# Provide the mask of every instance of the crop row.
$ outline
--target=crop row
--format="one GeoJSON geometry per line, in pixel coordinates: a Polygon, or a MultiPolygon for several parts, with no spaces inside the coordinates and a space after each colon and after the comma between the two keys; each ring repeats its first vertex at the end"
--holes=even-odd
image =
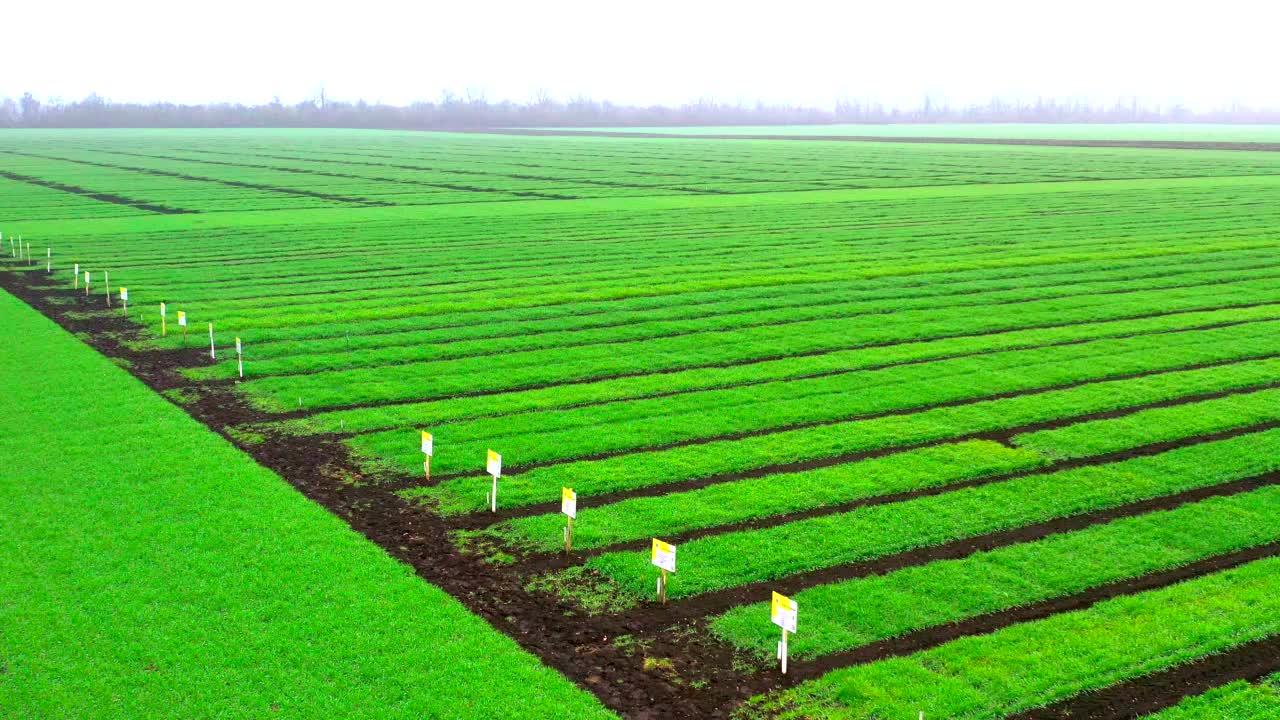
{"type": "MultiPolygon", "coordinates": [[[[750,583],[783,579],[789,576],[1056,519],[1079,515],[1255,476],[1280,468],[1280,431],[1270,430],[1118,462],[1014,479],[886,505],[871,506],[759,530],[746,530],[691,540],[680,546],[680,572],[670,582],[669,596],[680,598],[750,583]]],[[[590,558],[585,564],[635,598],[648,596],[654,576],[647,552],[616,551],[590,558]]]]}
{"type": "Polygon", "coordinates": [[[819,679],[756,703],[757,708],[776,711],[778,720],[819,717],[835,720],[863,720],[914,715],[918,710],[928,717],[977,719],[1003,717],[1146,675],[1280,633],[1280,559],[1268,558],[1237,568],[1154,591],[1110,600],[1088,609],[1007,628],[985,636],[965,638],[917,654],[834,671],[819,679]]]}

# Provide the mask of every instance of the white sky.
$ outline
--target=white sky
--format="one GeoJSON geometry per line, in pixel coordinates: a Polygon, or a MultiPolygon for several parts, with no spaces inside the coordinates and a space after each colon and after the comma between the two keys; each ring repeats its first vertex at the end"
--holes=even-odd
{"type": "Polygon", "coordinates": [[[1200,110],[1232,103],[1280,108],[1274,3],[1233,0],[1188,3],[1140,1],[904,2],[718,1],[450,2],[245,2],[0,0],[0,94],[15,97],[28,90],[43,98],[78,99],[94,91],[115,101],[266,102],[276,95],[289,104],[315,95],[322,85],[330,98],[400,103],[438,99],[443,91],[483,93],[488,99],[528,100],[540,88],[561,99],[578,94],[625,103],[681,103],[707,97],[726,102],[759,100],[830,106],[840,97],[916,106],[925,94],[957,104],[990,99],[1074,98],[1102,103],[1134,95],[1151,104],[1181,102],[1200,110]]]}

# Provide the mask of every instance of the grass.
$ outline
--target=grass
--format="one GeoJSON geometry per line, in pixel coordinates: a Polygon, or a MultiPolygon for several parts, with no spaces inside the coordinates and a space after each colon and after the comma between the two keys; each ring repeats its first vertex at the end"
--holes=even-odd
{"type": "Polygon", "coordinates": [[[1238,681],[1189,698],[1171,708],[1145,717],[1149,720],[1221,720],[1227,718],[1234,720],[1266,720],[1280,715],[1280,675],[1272,675],[1254,684],[1238,681]]]}
{"type": "Polygon", "coordinates": [[[463,608],[164,400],[8,294],[0,294],[0,317],[20,341],[2,344],[0,357],[8,368],[38,368],[0,394],[0,456],[6,469],[0,485],[0,597],[0,714],[21,718],[262,717],[278,713],[293,717],[610,717],[599,704],[463,608]]]}
{"type": "MultiPolygon", "coordinates": [[[[1117,520],[1107,524],[983,552],[957,560],[948,560],[804,590],[794,596],[804,609],[803,629],[790,640],[791,656],[805,659],[855,648],[911,632],[1005,610],[1192,563],[1202,559],[1280,540],[1280,528],[1272,521],[1280,507],[1280,488],[1269,487],[1238,495],[1210,499],[1171,510],[1117,520]]],[[[711,627],[718,636],[763,659],[771,658],[778,638],[768,620],[769,604],[763,602],[737,607],[715,619],[711,627]]]]}
{"type": "MultiPolygon", "coordinates": [[[[459,532],[447,552],[472,552],[494,563],[468,600],[498,618],[517,612],[488,592],[500,580],[558,615],[583,607],[581,645],[562,655],[575,678],[617,699],[616,679],[722,690],[735,685],[698,677],[708,637],[661,632],[650,610],[628,610],[652,593],[652,569],[637,548],[650,534],[679,541],[681,561],[669,592],[679,614],[700,594],[761,582],[804,598],[795,651],[805,658],[1176,566],[1265,536],[1252,492],[1142,517],[1136,504],[1275,471],[1277,431],[1267,431],[1279,382],[1280,155],[1271,152],[442,134],[324,130],[148,131],[0,132],[0,165],[23,180],[0,179],[4,230],[54,249],[54,273],[6,261],[6,281],[27,280],[69,319],[97,321],[121,312],[69,290],[71,262],[129,289],[135,333],[120,333],[138,371],[158,361],[175,372],[166,397],[202,411],[228,391],[248,405],[223,432],[261,453],[343,442],[360,463],[333,488],[414,506],[372,520],[414,543],[411,518],[459,532]],[[859,577],[849,564],[1100,511],[1135,517],[875,578],[859,577]],[[557,556],[563,517],[550,512],[563,485],[581,497],[576,555],[557,556]],[[499,516],[484,514],[483,450],[504,454],[499,516]],[[158,303],[188,313],[197,338],[159,337],[158,303]],[[1055,465],[1143,447],[1144,457],[1071,470],[1055,465]],[[436,434],[431,483],[420,479],[419,431],[436,434]],[[236,383],[232,338],[245,340],[246,379],[236,383]],[[215,323],[219,362],[203,354],[205,322],[215,323]],[[636,667],[608,660],[626,635],[636,667]],[[846,581],[813,588],[818,568],[846,581]]],[[[590,716],[600,708],[524,654],[211,436],[190,446],[179,413],[154,432],[116,395],[86,398],[83,425],[63,419],[46,435],[0,434],[51,476],[1,507],[22,520],[2,578],[30,578],[32,532],[64,550],[49,609],[87,597],[86,612],[31,616],[54,631],[5,636],[4,672],[50,657],[72,669],[61,702],[96,696],[140,704],[133,716],[163,715],[181,686],[200,698],[274,698],[285,687],[312,714],[456,715],[448,702],[480,715],[590,716]],[[168,653],[141,681],[131,674],[133,645],[168,653]],[[231,642],[268,623],[256,655],[231,642]],[[423,648],[463,672],[417,665],[423,648]],[[496,690],[525,704],[497,700],[477,678],[498,675],[496,690]],[[123,490],[98,475],[135,468],[123,490]],[[50,452],[65,436],[93,452],[50,452]],[[150,630],[140,605],[166,624],[150,630]]],[[[95,368],[38,377],[48,354],[21,347],[25,361],[8,363],[17,397],[62,396],[105,372],[95,368]]],[[[759,664],[769,649],[751,602],[716,625],[759,664]]],[[[0,692],[55,693],[50,675],[0,675],[0,692]]],[[[1041,658],[1079,651],[1086,638],[1050,636],[1041,658]]],[[[1080,679],[1043,666],[1067,693],[1122,677],[1080,679]]],[[[1205,650],[1193,635],[1167,657],[1205,650]]],[[[1043,696],[1031,682],[1001,701],[1043,696]]],[[[37,408],[75,418],[62,400],[37,408]]],[[[1248,608],[1219,620],[1248,624],[1248,608]]],[[[981,674],[972,656],[956,672],[981,674]]]]}
{"type": "MultiPolygon", "coordinates": [[[[1280,430],[1271,430],[1114,463],[1025,477],[929,497],[802,520],[773,528],[733,532],[694,540],[680,545],[680,570],[669,583],[668,596],[679,598],[877,557],[1058,518],[1090,512],[1257,475],[1280,467],[1270,454],[1280,449],[1280,430]]],[[[638,599],[647,595],[655,577],[646,552],[615,551],[592,558],[585,563],[638,599]]]]}
{"type": "Polygon", "coordinates": [[[780,719],[821,717],[828,720],[848,720],[893,717],[923,711],[925,716],[964,720],[999,718],[1171,667],[1280,632],[1280,559],[1268,558],[1238,568],[1147,593],[1114,599],[1084,610],[1007,628],[985,636],[966,638],[913,655],[835,671],[780,695],[757,702],[755,706],[780,719]]]}

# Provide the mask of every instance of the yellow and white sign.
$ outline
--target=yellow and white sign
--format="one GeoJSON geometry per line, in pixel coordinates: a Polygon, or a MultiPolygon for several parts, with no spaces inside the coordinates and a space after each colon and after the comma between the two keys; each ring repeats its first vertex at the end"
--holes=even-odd
{"type": "Polygon", "coordinates": [[[572,489],[562,487],[562,505],[561,512],[571,518],[576,518],[576,494],[572,489]]]}
{"type": "Polygon", "coordinates": [[[242,353],[241,339],[238,336],[235,340],[236,351],[238,355],[242,353]]]}
{"type": "Polygon", "coordinates": [[[797,624],[798,608],[796,601],[773,591],[771,605],[771,621],[789,633],[795,633],[797,624]]]}
{"type": "Polygon", "coordinates": [[[651,563],[656,566],[673,574],[676,570],[676,556],[677,548],[673,545],[655,538],[652,542],[651,563]]]}
{"type": "Polygon", "coordinates": [[[166,303],[162,302],[160,304],[160,315],[162,318],[166,317],[166,303]]]}
{"type": "Polygon", "coordinates": [[[87,286],[90,282],[90,272],[85,270],[84,275],[84,282],[85,282],[87,286]]]}
{"type": "Polygon", "coordinates": [[[121,287],[119,292],[121,301],[128,301],[128,289],[124,287],[121,287]]]}
{"type": "Polygon", "coordinates": [[[179,326],[185,327],[187,324],[186,317],[186,313],[183,311],[177,311],[177,317],[179,326]]]}
{"type": "Polygon", "coordinates": [[[502,464],[502,456],[498,453],[492,450],[487,450],[486,471],[496,479],[501,476],[502,464]]]}
{"type": "Polygon", "coordinates": [[[431,433],[424,431],[421,434],[421,451],[427,456],[433,456],[433,437],[431,433]]]}

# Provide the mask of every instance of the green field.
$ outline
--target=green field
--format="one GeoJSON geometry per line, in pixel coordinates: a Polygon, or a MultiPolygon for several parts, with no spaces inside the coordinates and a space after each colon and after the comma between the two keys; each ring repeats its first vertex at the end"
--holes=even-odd
{"type": "Polygon", "coordinates": [[[269,472],[9,294],[0,292],[0,316],[11,339],[0,346],[0,362],[24,372],[0,396],[0,451],[5,470],[0,487],[0,598],[0,715],[7,718],[328,717],[607,718],[611,714],[439,590],[428,585],[269,472]]]}
{"type": "MultiPolygon", "coordinates": [[[[1182,685],[1164,679],[1189,663],[1224,689],[1200,702],[1257,702],[1266,685],[1234,685],[1245,666],[1280,672],[1280,661],[1249,662],[1278,642],[1274,603],[1280,437],[1280,153],[1233,150],[457,134],[328,130],[0,132],[4,285],[70,329],[565,674],[623,717],[702,717],[733,706],[745,717],[902,717],[1001,718],[1041,706],[1094,718],[1089,692],[1157,693],[1154,711],[1181,713],[1182,685]],[[801,609],[785,678],[775,666],[777,631],[767,609],[771,590],[797,598],[801,609]],[[680,548],[665,607],[656,604],[651,537],[680,548]],[[578,492],[573,551],[565,553],[561,488],[578,492]],[[495,513],[490,511],[486,450],[504,456],[495,513]],[[424,473],[420,431],[434,434],[430,479],[424,473]],[[92,274],[89,295],[71,265],[92,274]],[[8,242],[32,242],[29,260],[8,242]],[[127,319],[115,292],[129,288],[127,319]]],[[[259,532],[277,522],[267,499],[217,484],[201,491],[232,499],[259,532]]],[[[1202,141],[1267,141],[1266,128],[1159,127],[1202,141]]],[[[485,651],[493,633],[472,619],[454,639],[485,651]]],[[[553,697],[595,711],[553,679],[529,707],[553,697]]],[[[191,483],[177,482],[152,500],[182,507],[191,483]]],[[[245,534],[211,518],[207,538],[245,534]]],[[[393,566],[386,581],[431,590],[393,566]]],[[[1122,139],[1174,139],[1133,126],[1122,139]]],[[[1085,138],[1094,126],[1045,129],[1085,138]]],[[[49,381],[77,388],[73,371],[49,381]]]]}
{"type": "Polygon", "coordinates": [[[722,135],[768,135],[791,136],[825,135],[893,138],[900,137],[1025,139],[1062,140],[1115,140],[1246,143],[1253,142],[1269,143],[1280,142],[1280,126],[1272,125],[1189,123],[1078,123],[915,123],[911,124],[836,124],[780,126],[712,126],[589,128],[583,130],[620,133],[635,132],[687,135],[709,134],[722,135]]]}

